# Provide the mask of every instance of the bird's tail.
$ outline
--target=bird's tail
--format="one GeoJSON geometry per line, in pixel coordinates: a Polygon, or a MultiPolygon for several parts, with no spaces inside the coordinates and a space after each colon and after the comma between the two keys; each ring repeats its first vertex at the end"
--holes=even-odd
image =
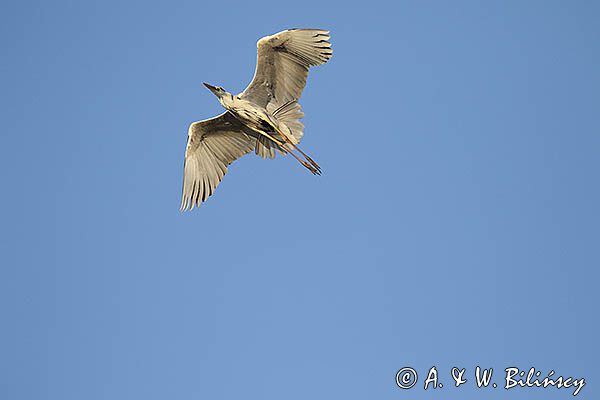
{"type": "Polygon", "coordinates": [[[259,135],[255,147],[255,153],[259,156],[263,158],[267,158],[274,159],[276,154],[275,150],[279,150],[279,146],[274,142],[270,139],[263,135],[259,135]]]}
{"type": "MultiPolygon", "coordinates": [[[[304,126],[300,120],[304,115],[299,104],[295,99],[282,104],[270,103],[267,106],[267,110],[273,118],[279,129],[286,133],[286,136],[296,144],[299,143],[303,135],[304,126]]],[[[283,150],[274,142],[265,136],[260,136],[257,141],[255,147],[255,153],[264,158],[274,158],[276,154],[276,150],[286,152],[290,151],[294,148],[286,144],[283,150]]],[[[286,142],[285,138],[281,138],[281,142],[286,142]]]]}

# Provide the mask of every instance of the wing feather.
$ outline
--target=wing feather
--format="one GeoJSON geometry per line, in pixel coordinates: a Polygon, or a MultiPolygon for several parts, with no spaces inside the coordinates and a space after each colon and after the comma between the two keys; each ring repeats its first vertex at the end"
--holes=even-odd
{"type": "Polygon", "coordinates": [[[226,173],[229,164],[254,149],[256,140],[251,132],[228,112],[211,119],[192,123],[189,129],[185,158],[181,208],[182,211],[190,210],[199,205],[212,195],[226,173]]]}
{"type": "Polygon", "coordinates": [[[281,105],[287,101],[299,99],[306,84],[309,67],[323,64],[331,58],[333,52],[331,48],[329,31],[317,29],[291,29],[260,39],[257,44],[257,64],[253,80],[240,96],[266,108],[271,101],[281,105]]]}

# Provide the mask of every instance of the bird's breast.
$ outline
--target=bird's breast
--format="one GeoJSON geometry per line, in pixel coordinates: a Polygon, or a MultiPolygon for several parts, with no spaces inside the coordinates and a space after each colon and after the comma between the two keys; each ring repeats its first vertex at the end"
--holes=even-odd
{"type": "Polygon", "coordinates": [[[241,107],[233,106],[230,110],[242,123],[250,128],[255,130],[264,131],[267,121],[264,115],[258,110],[253,108],[245,107],[241,107]]]}

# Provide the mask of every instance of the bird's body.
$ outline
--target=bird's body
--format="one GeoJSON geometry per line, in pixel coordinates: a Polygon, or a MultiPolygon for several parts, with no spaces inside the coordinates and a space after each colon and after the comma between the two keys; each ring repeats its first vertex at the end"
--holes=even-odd
{"type": "Polygon", "coordinates": [[[238,120],[246,126],[259,134],[268,133],[274,133],[277,126],[275,119],[265,108],[259,106],[248,100],[240,98],[241,97],[226,94],[221,102],[224,108],[231,112],[238,120]]]}
{"type": "Polygon", "coordinates": [[[277,151],[283,154],[290,154],[314,174],[320,174],[320,167],[309,157],[297,147],[303,135],[304,125],[299,121],[303,116],[298,100],[305,85],[309,67],[327,62],[332,54],[329,38],[329,32],[315,29],[293,29],[263,38],[257,42],[258,55],[257,66],[253,80],[243,92],[235,96],[222,88],[204,84],[215,94],[226,111],[218,117],[190,124],[184,169],[184,180],[181,210],[190,209],[204,201],[211,195],[227,171],[227,166],[236,159],[254,149],[255,153],[264,158],[274,158],[277,151]],[[298,151],[304,159],[295,154],[294,150],[298,151]]]}

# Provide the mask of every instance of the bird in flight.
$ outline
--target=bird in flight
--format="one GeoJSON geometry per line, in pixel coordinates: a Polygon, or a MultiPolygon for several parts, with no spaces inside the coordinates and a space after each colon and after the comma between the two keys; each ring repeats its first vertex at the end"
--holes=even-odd
{"type": "Polygon", "coordinates": [[[227,166],[237,159],[253,150],[258,155],[264,158],[274,158],[277,152],[284,155],[289,154],[315,175],[320,175],[321,168],[297,146],[303,135],[304,125],[299,121],[304,115],[298,102],[306,83],[309,67],[326,63],[332,56],[329,31],[318,29],[291,29],[260,39],[257,43],[257,63],[253,80],[243,92],[237,95],[230,94],[221,87],[204,84],[217,98],[226,111],[217,117],[192,123],[188,131],[188,140],[185,155],[181,211],[190,210],[204,202],[214,191],[227,171],[227,166]]]}

